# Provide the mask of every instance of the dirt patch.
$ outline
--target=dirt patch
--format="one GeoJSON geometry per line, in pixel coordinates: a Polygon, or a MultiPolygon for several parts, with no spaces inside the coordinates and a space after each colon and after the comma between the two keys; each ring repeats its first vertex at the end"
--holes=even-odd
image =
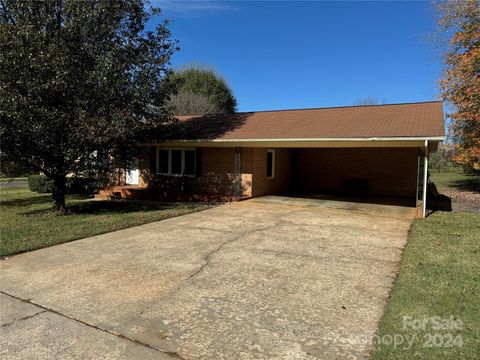
{"type": "Polygon", "coordinates": [[[466,191],[454,189],[445,189],[441,191],[441,193],[451,198],[452,206],[452,211],[459,211],[480,212],[480,193],[473,191],[466,191]]]}

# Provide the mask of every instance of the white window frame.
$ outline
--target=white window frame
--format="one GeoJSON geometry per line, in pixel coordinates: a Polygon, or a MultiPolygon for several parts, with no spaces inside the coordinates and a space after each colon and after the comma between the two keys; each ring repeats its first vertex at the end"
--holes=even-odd
{"type": "Polygon", "coordinates": [[[196,176],[197,167],[196,169],[197,164],[196,163],[197,159],[196,148],[190,148],[168,147],[156,147],[156,173],[160,175],[174,176],[181,177],[179,176],[192,177],[196,176]],[[185,170],[185,151],[194,151],[195,155],[194,174],[184,174],[185,170]],[[181,174],[172,174],[172,151],[174,150],[181,151],[181,174]],[[168,173],[163,173],[159,172],[159,153],[161,150],[168,151],[168,173]]]}
{"type": "MultiPolygon", "coordinates": [[[[266,165],[268,166],[268,153],[271,153],[272,155],[272,176],[266,176],[267,179],[275,179],[275,150],[273,149],[267,149],[266,165]]],[[[268,172],[268,167],[267,170],[266,172],[268,172]]]]}

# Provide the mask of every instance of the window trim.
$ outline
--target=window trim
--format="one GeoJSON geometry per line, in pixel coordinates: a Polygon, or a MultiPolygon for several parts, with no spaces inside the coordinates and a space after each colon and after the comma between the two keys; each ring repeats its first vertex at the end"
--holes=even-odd
{"type": "Polygon", "coordinates": [[[156,147],[156,174],[159,175],[179,177],[183,176],[188,177],[196,177],[197,165],[197,159],[196,148],[167,147],[156,147]],[[195,155],[194,156],[195,161],[194,162],[194,170],[193,174],[184,174],[185,168],[185,151],[193,151],[195,155]],[[181,174],[172,173],[172,151],[174,150],[181,151],[181,174]],[[164,173],[160,172],[160,158],[159,154],[161,150],[168,151],[168,172],[164,173]]]}
{"type": "Polygon", "coordinates": [[[275,149],[267,149],[266,166],[267,164],[266,178],[269,179],[275,179],[275,149]],[[271,171],[272,176],[268,176],[268,153],[271,153],[272,155],[272,173],[271,171]]]}

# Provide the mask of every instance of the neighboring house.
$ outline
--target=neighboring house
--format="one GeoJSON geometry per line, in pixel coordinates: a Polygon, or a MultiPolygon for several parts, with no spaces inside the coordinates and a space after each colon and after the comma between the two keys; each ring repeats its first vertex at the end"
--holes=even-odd
{"type": "Polygon", "coordinates": [[[126,187],[114,187],[102,193],[125,197],[162,198],[198,199],[205,197],[215,199],[236,199],[283,193],[300,193],[359,194],[367,196],[401,197],[410,201],[412,207],[420,204],[424,197],[426,182],[426,165],[428,154],[436,150],[440,141],[445,139],[444,128],[443,105],[439,100],[434,102],[290,110],[239,113],[227,115],[181,116],[178,123],[171,127],[166,141],[144,145],[145,150],[138,163],[138,169],[131,170],[119,180],[119,185],[131,185],[126,187]]]}

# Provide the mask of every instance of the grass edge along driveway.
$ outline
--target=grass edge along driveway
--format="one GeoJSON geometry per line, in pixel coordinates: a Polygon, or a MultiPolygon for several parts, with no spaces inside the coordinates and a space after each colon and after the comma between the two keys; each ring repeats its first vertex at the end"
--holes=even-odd
{"type": "Polygon", "coordinates": [[[425,219],[419,219],[414,222],[403,256],[401,268],[379,327],[379,331],[374,341],[375,346],[372,358],[376,360],[387,359],[477,359],[480,352],[480,323],[478,298],[480,300],[480,241],[478,237],[480,233],[480,213],[452,212],[437,212],[425,219]]]}
{"type": "Polygon", "coordinates": [[[32,192],[25,186],[1,189],[0,198],[0,256],[6,256],[51,246],[100,234],[186,214],[206,209],[213,205],[209,204],[191,203],[174,203],[123,201],[105,201],[89,199],[72,196],[67,196],[67,205],[74,214],[62,216],[56,216],[51,213],[51,194],[40,194],[32,192]]]}

